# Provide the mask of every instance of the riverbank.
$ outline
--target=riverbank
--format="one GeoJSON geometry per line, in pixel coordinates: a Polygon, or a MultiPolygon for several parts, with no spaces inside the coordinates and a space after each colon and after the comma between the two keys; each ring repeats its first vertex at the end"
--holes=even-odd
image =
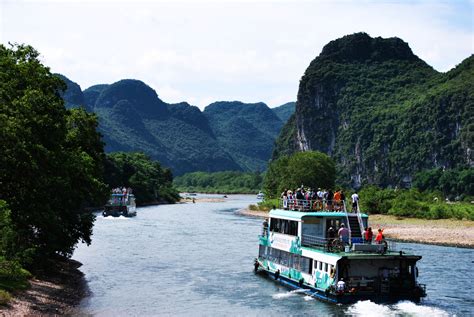
{"type": "MultiPolygon", "coordinates": [[[[385,237],[391,239],[403,242],[412,242],[437,245],[451,246],[469,248],[474,248],[474,221],[449,219],[428,220],[424,219],[408,218],[403,218],[387,215],[371,215],[369,219],[369,224],[373,229],[375,233],[379,227],[383,229],[385,237]]],[[[259,217],[263,218],[268,217],[268,212],[256,211],[244,209],[237,212],[243,216],[259,217]]]]}
{"type": "Polygon", "coordinates": [[[28,290],[12,293],[13,297],[8,306],[0,307],[0,316],[40,316],[63,315],[77,315],[76,308],[84,297],[88,295],[88,288],[83,273],[78,269],[82,264],[74,260],[67,259],[55,262],[55,268],[47,272],[43,272],[38,274],[29,281],[31,286],[28,290]]]}

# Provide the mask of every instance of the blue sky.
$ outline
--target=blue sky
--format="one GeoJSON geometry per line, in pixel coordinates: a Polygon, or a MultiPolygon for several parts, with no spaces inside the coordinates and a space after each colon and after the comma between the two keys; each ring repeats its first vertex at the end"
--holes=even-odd
{"type": "Polygon", "coordinates": [[[14,42],[30,44],[40,51],[44,63],[51,67],[52,71],[62,73],[85,88],[98,83],[111,83],[126,78],[140,79],[156,90],[161,99],[169,103],[186,101],[201,108],[216,100],[240,100],[246,102],[264,102],[273,107],[296,99],[299,81],[306,68],[327,42],[344,35],[363,31],[374,37],[399,37],[408,42],[415,54],[439,71],[447,71],[474,53],[474,1],[300,1],[296,0],[182,1],[153,0],[129,1],[96,0],[70,1],[50,0],[46,1],[0,0],[0,43],[14,42]]]}

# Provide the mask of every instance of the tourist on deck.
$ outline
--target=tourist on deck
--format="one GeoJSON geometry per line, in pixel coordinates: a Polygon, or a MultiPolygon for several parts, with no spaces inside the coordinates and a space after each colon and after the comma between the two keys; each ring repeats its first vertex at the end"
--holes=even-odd
{"type": "Polygon", "coordinates": [[[331,225],[327,231],[327,247],[328,251],[332,251],[331,250],[332,243],[336,237],[336,232],[332,226],[331,225]]]}
{"type": "Polygon", "coordinates": [[[286,188],[282,193],[281,195],[283,206],[283,207],[286,211],[288,208],[288,191],[286,188]]]}
{"type": "Polygon", "coordinates": [[[299,208],[300,210],[303,204],[304,196],[304,195],[301,188],[298,188],[296,194],[297,204],[299,208]]]}
{"type": "Polygon", "coordinates": [[[288,190],[287,194],[288,206],[291,211],[294,207],[294,203],[293,192],[290,190],[288,190]]]}
{"type": "Polygon", "coordinates": [[[341,191],[339,190],[334,193],[334,207],[335,211],[340,211],[341,199],[341,191]]]}
{"type": "Polygon", "coordinates": [[[372,244],[373,234],[372,229],[370,226],[367,230],[366,234],[365,235],[365,239],[366,243],[371,244],[372,244]]]}
{"type": "Polygon", "coordinates": [[[345,211],[344,205],[345,203],[345,198],[346,200],[344,192],[341,189],[340,193],[341,199],[340,197],[341,201],[341,210],[344,210],[345,211]]]}
{"type": "Polygon", "coordinates": [[[375,240],[377,244],[382,244],[382,243],[384,239],[383,230],[379,228],[378,231],[378,233],[375,240]]]}
{"type": "Polygon", "coordinates": [[[329,211],[333,211],[333,206],[334,194],[332,190],[330,189],[327,194],[327,208],[329,211]]]}
{"type": "Polygon", "coordinates": [[[353,212],[357,212],[358,210],[358,205],[359,197],[356,191],[353,195],[352,193],[351,199],[352,197],[352,210],[353,212]]]}
{"type": "Polygon", "coordinates": [[[362,233],[362,238],[364,243],[367,243],[366,238],[366,236],[368,229],[369,228],[365,227],[363,232],[362,233]]]}
{"type": "Polygon", "coordinates": [[[345,224],[343,223],[338,231],[338,235],[341,241],[345,244],[349,244],[349,229],[345,227],[345,224]]]}

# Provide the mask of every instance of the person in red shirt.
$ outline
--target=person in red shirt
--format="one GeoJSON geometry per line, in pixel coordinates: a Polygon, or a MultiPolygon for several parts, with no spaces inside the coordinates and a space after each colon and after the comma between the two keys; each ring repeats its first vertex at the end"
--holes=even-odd
{"type": "Polygon", "coordinates": [[[373,235],[372,228],[370,227],[366,230],[365,235],[365,237],[366,243],[370,244],[372,243],[373,235]]]}
{"type": "Polygon", "coordinates": [[[377,244],[381,244],[384,239],[383,232],[383,230],[379,228],[378,231],[378,233],[375,240],[377,244]]]}

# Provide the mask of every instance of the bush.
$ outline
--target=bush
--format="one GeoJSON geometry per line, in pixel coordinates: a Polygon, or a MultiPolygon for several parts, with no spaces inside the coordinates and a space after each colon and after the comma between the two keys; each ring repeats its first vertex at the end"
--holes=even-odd
{"type": "Polygon", "coordinates": [[[26,270],[22,268],[18,262],[14,261],[8,261],[4,259],[0,259],[0,289],[10,291],[18,289],[25,289],[29,286],[28,279],[31,278],[31,274],[26,270]]]}
{"type": "Polygon", "coordinates": [[[4,305],[8,304],[11,299],[11,295],[6,291],[2,290],[0,290],[0,305],[4,305]]]}

